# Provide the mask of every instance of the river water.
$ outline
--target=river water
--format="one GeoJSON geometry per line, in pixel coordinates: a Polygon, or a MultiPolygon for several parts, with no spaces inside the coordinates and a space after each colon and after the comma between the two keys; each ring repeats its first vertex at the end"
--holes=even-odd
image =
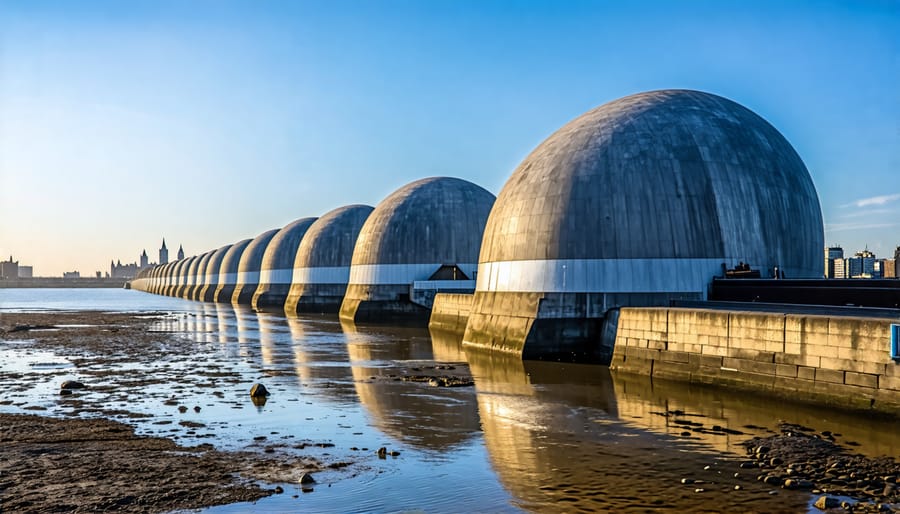
{"type": "MultiPolygon", "coordinates": [[[[768,433],[784,421],[838,433],[859,452],[871,456],[900,456],[900,435],[895,424],[823,407],[789,403],[764,397],[611,373],[605,367],[516,360],[463,352],[457,340],[416,328],[347,325],[330,316],[290,317],[219,304],[200,303],[126,290],[98,289],[0,289],[0,314],[41,310],[89,310],[131,312],[164,312],[153,329],[186,337],[196,342],[194,354],[161,357],[145,366],[190,376],[192,368],[236,370],[246,381],[222,394],[194,390],[201,412],[161,410],[159,399],[185,393],[179,383],[153,385],[139,398],[131,398],[126,407],[146,417],[122,420],[135,425],[139,432],[176,438],[182,444],[210,443],[222,449],[260,449],[259,440],[325,442],[335,445],[321,449],[313,444],[302,450],[326,463],[351,462],[318,474],[315,489],[303,494],[297,484],[283,484],[286,492],[254,503],[211,507],[207,512],[497,512],[681,511],[812,512],[810,494],[771,488],[737,467],[744,453],[741,441],[768,433]],[[472,376],[475,386],[449,388],[398,379],[405,375],[437,368],[472,376]],[[263,382],[273,394],[262,407],[249,403],[245,384],[263,382]],[[173,420],[190,420],[210,428],[207,432],[169,423],[173,420]],[[400,453],[382,460],[374,453],[381,446],[400,453]],[[706,481],[702,487],[682,484],[682,478],[706,481]]],[[[78,378],[78,369],[68,367],[65,356],[47,355],[0,340],[0,373],[54,371],[51,378],[15,396],[15,403],[0,406],[2,412],[25,412],[38,407],[47,415],[66,415],[54,392],[61,378],[78,378]]],[[[111,364],[110,372],[130,373],[111,364]]]]}

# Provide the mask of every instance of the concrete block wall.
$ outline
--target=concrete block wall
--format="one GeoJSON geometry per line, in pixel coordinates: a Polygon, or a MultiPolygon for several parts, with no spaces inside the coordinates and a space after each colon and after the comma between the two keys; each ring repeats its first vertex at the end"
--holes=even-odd
{"type": "Polygon", "coordinates": [[[890,320],[883,319],[673,308],[622,308],[620,313],[611,369],[663,378],[767,392],[793,399],[831,403],[857,409],[872,409],[900,415],[900,363],[893,361],[889,356],[890,320]]]}
{"type": "Polygon", "coordinates": [[[465,331],[474,298],[474,294],[439,293],[435,295],[431,315],[429,322],[429,329],[433,331],[439,331],[452,333],[462,336],[465,331]]]}

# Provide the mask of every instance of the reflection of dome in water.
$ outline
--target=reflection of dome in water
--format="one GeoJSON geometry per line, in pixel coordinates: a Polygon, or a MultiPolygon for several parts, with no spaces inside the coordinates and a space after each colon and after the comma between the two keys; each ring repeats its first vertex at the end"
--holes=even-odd
{"type": "Polygon", "coordinates": [[[687,443],[637,429],[626,415],[618,419],[618,404],[609,370],[603,367],[539,362],[523,362],[516,357],[493,358],[483,353],[474,355],[470,354],[470,367],[475,378],[479,413],[484,434],[484,442],[492,466],[504,488],[518,499],[517,503],[527,510],[554,511],[564,504],[567,511],[606,512],[650,507],[649,499],[662,499],[664,503],[652,506],[679,512],[705,511],[713,504],[720,511],[739,511],[753,504],[752,510],[790,511],[803,510],[806,500],[804,495],[773,497],[764,493],[769,488],[764,484],[737,478],[734,483],[743,483],[743,489],[737,492],[729,487],[709,488],[702,496],[679,481],[684,476],[696,477],[712,456],[687,443]]]}
{"type": "MultiPolygon", "coordinates": [[[[402,336],[388,336],[383,332],[376,334],[359,333],[344,325],[345,330],[351,330],[347,335],[347,346],[355,386],[360,402],[366,409],[379,429],[400,441],[417,447],[441,451],[453,446],[464,444],[479,432],[479,420],[473,390],[469,388],[451,388],[435,387],[422,383],[395,381],[386,376],[396,371],[379,366],[379,361],[431,360],[430,342],[425,334],[418,330],[420,337],[409,339],[402,336]]],[[[414,375],[420,372],[410,371],[414,375]]],[[[410,332],[403,330],[401,334],[410,332]]]]}
{"type": "MultiPolygon", "coordinates": [[[[634,95],[605,104],[571,121],[545,140],[520,164],[500,192],[484,231],[473,311],[465,342],[521,352],[526,336],[549,340],[579,327],[554,327],[548,322],[537,323],[538,335],[528,320],[600,318],[611,306],[667,305],[672,298],[704,299],[711,279],[742,261],[767,274],[777,266],[790,278],[822,277],[823,224],[817,194],[807,169],[793,148],[775,128],[753,112],[725,98],[697,91],[667,90],[634,95]]],[[[596,334],[580,333],[575,339],[590,341],[596,334]]],[[[572,349],[562,346],[547,351],[564,353],[572,349]]]]}
{"type": "Polygon", "coordinates": [[[474,277],[484,225],[494,200],[493,195],[481,187],[461,179],[442,177],[434,177],[415,181],[395,191],[376,206],[361,229],[354,248],[347,292],[341,310],[341,317],[358,320],[359,316],[376,317],[387,312],[398,314],[420,314],[420,308],[409,302],[409,287],[414,281],[427,280],[443,266],[455,266],[469,278],[474,277]]]}
{"type": "Polygon", "coordinates": [[[285,304],[285,312],[336,312],[344,296],[349,278],[351,259],[358,234],[373,208],[366,205],[348,205],[332,210],[321,217],[311,225],[296,251],[292,264],[293,272],[289,294],[285,304]]]}

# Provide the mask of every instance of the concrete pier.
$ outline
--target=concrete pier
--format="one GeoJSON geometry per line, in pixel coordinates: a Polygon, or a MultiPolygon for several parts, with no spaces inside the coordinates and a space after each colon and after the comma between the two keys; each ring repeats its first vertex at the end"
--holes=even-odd
{"type": "Polygon", "coordinates": [[[890,319],[672,308],[624,308],[620,311],[611,368],[618,371],[771,394],[790,399],[829,403],[860,410],[873,410],[900,415],[900,362],[890,358],[890,319]]]}

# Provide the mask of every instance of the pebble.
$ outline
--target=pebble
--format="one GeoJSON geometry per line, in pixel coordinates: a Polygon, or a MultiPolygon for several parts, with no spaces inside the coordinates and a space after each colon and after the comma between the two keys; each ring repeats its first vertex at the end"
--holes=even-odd
{"type": "Polygon", "coordinates": [[[69,380],[64,382],[59,386],[63,390],[67,390],[82,389],[86,387],[83,383],[76,381],[69,380]]]}
{"type": "Polygon", "coordinates": [[[256,398],[269,396],[270,394],[264,385],[260,384],[261,383],[256,383],[251,387],[250,394],[251,397],[256,397],[256,398]]]}
{"type": "Polygon", "coordinates": [[[316,482],[311,474],[309,473],[304,472],[300,477],[299,482],[301,484],[309,484],[316,483],[316,482]]]}

